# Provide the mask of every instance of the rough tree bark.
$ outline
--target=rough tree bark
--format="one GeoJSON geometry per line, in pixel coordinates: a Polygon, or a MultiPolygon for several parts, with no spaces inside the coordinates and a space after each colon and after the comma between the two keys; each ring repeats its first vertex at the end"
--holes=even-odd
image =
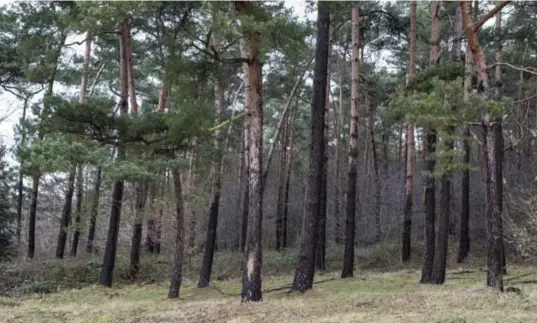
{"type": "MultiPolygon", "coordinates": [[[[427,173],[425,181],[425,233],[424,258],[421,276],[421,283],[432,283],[432,272],[435,255],[435,234],[436,203],[435,199],[436,185],[436,181],[433,175],[435,168],[436,161],[434,156],[436,151],[437,137],[436,128],[429,126],[425,127],[425,134],[424,138],[425,142],[424,157],[426,161],[426,169],[427,173]]],[[[430,64],[434,66],[440,54],[440,1],[434,1],[432,4],[432,20],[430,50],[430,64]]]]}
{"type": "MultiPolygon", "coordinates": [[[[413,195],[414,168],[415,152],[414,126],[410,121],[407,126],[407,142],[406,147],[407,151],[405,189],[405,195],[403,217],[402,246],[402,251],[401,258],[403,263],[410,261],[411,251],[411,231],[412,217],[413,195]]],[[[416,1],[411,1],[411,24],[409,50],[409,62],[407,83],[413,80],[416,74],[416,23],[417,15],[416,11],[417,5],[416,1]]]]}
{"type": "Polygon", "coordinates": [[[349,164],[347,180],[346,217],[344,257],[341,278],[353,277],[354,267],[355,218],[356,214],[356,203],[357,191],[356,187],[358,167],[358,153],[359,117],[359,76],[360,60],[359,56],[360,44],[360,35],[359,31],[360,25],[360,8],[354,7],[352,10],[352,77],[351,100],[351,114],[349,130],[349,164]]]}
{"type": "MultiPolygon", "coordinates": [[[[100,276],[100,284],[110,287],[112,286],[113,274],[115,263],[119,230],[124,184],[123,180],[116,180],[113,187],[112,194],[112,203],[107,238],[102,268],[100,276]]],[[[119,72],[120,84],[121,88],[119,105],[121,114],[128,114],[128,108],[128,69],[125,36],[128,29],[126,21],[118,23],[116,30],[118,36],[119,50],[120,55],[119,72]]],[[[125,148],[119,145],[117,149],[117,158],[120,160],[125,158],[125,148]]]]}
{"type": "MultiPolygon", "coordinates": [[[[256,302],[262,300],[261,278],[262,256],[263,180],[263,105],[261,93],[262,85],[262,72],[260,60],[259,42],[261,38],[260,32],[256,31],[247,35],[248,61],[243,64],[243,68],[247,68],[248,80],[245,87],[248,100],[247,110],[249,115],[249,129],[248,133],[249,141],[249,199],[248,204],[249,214],[244,255],[245,265],[242,282],[241,302],[256,302]]],[[[240,13],[251,15],[254,8],[252,2],[248,1],[234,2],[236,10],[240,13]]]]}
{"type": "Polygon", "coordinates": [[[71,257],[76,257],[77,253],[81,230],[80,224],[81,220],[83,192],[84,168],[83,164],[78,164],[77,187],[76,199],[75,214],[75,220],[73,237],[71,249],[70,254],[71,257]]]}
{"type": "Polygon", "coordinates": [[[174,254],[174,260],[171,277],[168,298],[178,298],[182,281],[182,272],[184,253],[185,238],[184,237],[184,208],[181,178],[178,169],[174,168],[172,172],[176,204],[176,232],[174,254]]]}
{"type": "Polygon", "coordinates": [[[308,198],[306,212],[303,222],[299,256],[299,261],[296,268],[292,285],[291,290],[302,292],[312,288],[315,269],[316,246],[318,231],[318,222],[320,214],[320,200],[322,185],[321,177],[319,175],[322,170],[323,157],[324,107],[326,100],[327,72],[327,68],[329,44],[329,34],[330,16],[326,3],[320,2],[318,10],[314,76],[314,87],[313,98],[311,108],[312,113],[311,118],[311,157],[308,176],[308,198]]]}
{"type": "MultiPolygon", "coordinates": [[[[482,119],[482,124],[484,136],[484,144],[486,167],[487,204],[486,208],[487,222],[488,252],[487,277],[487,285],[503,291],[503,269],[502,271],[503,255],[502,208],[503,179],[502,174],[503,140],[500,117],[493,118],[488,112],[482,119]]],[[[478,22],[473,23],[467,1],[461,1],[460,4],[465,32],[469,48],[477,67],[478,77],[484,89],[485,98],[489,96],[489,89],[487,69],[484,53],[479,43],[477,32],[480,26],[507,5],[511,1],[502,1],[478,22]]]]}
{"type": "Polygon", "coordinates": [[[335,228],[335,243],[339,245],[342,241],[341,240],[342,236],[340,212],[341,210],[341,200],[344,195],[343,182],[341,174],[341,138],[343,135],[343,71],[344,69],[342,59],[338,59],[338,65],[339,93],[338,104],[333,106],[338,118],[333,118],[335,125],[335,153],[336,183],[334,191],[334,206],[335,228]]]}
{"type": "Polygon", "coordinates": [[[60,224],[60,227],[56,251],[56,258],[63,259],[66,245],[67,237],[67,231],[71,221],[72,200],[74,192],[75,181],[76,171],[76,165],[72,165],[68,175],[67,188],[60,224]]]}

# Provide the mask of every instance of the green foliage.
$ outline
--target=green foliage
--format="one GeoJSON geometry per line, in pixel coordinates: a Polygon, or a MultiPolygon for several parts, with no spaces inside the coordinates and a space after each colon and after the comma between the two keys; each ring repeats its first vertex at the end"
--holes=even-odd
{"type": "Polygon", "coordinates": [[[12,184],[12,174],[5,159],[6,149],[4,145],[0,145],[0,262],[8,260],[14,254],[13,245],[13,240],[14,234],[12,225],[15,217],[13,205],[13,198],[11,190],[12,184]]]}

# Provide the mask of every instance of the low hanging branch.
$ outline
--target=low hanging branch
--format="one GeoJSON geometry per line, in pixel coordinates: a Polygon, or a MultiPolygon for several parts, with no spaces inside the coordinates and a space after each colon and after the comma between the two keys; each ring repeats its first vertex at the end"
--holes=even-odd
{"type": "Polygon", "coordinates": [[[278,122],[276,130],[272,139],[272,143],[269,149],[267,160],[265,164],[265,168],[263,172],[263,176],[262,179],[263,183],[266,182],[266,178],[267,178],[271,162],[279,136],[281,129],[289,110],[291,106],[291,103],[297,92],[306,72],[313,61],[314,57],[311,57],[309,61],[306,65],[302,73],[296,82],[287,100],[286,105],[282,113],[278,122]]]}
{"type": "Polygon", "coordinates": [[[537,71],[535,68],[529,67],[519,67],[508,63],[502,62],[497,62],[493,64],[487,66],[487,69],[491,69],[497,66],[506,66],[516,70],[524,72],[530,74],[537,75],[537,71]]]}

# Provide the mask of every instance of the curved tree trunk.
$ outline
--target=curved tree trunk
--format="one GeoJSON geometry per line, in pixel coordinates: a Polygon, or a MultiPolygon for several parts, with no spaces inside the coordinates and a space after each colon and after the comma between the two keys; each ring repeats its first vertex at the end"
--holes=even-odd
{"type": "MultiPolygon", "coordinates": [[[[402,246],[402,251],[401,258],[404,264],[410,260],[411,252],[411,236],[412,218],[413,196],[414,169],[415,151],[414,126],[412,123],[408,123],[407,127],[406,150],[406,164],[405,195],[403,217],[402,246]]],[[[411,28],[409,50],[409,61],[407,83],[415,79],[416,72],[416,39],[417,35],[416,26],[417,15],[416,11],[417,5],[416,1],[411,1],[411,28]]],[[[398,137],[401,138],[402,134],[398,137]]]]}
{"type": "Polygon", "coordinates": [[[355,231],[356,203],[357,193],[356,184],[357,180],[358,156],[359,116],[359,73],[360,61],[359,57],[360,41],[360,36],[359,32],[360,24],[360,8],[354,7],[352,10],[352,78],[351,101],[351,111],[349,139],[349,166],[347,180],[346,217],[345,240],[343,266],[341,278],[353,277],[354,271],[354,253],[355,231]]]}

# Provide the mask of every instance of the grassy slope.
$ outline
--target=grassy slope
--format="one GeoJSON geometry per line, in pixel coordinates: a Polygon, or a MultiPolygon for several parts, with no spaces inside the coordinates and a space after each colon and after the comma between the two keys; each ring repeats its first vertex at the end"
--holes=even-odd
{"type": "MultiPolygon", "coordinates": [[[[240,280],[237,272],[229,272],[230,267],[240,269],[239,262],[231,264],[229,256],[221,255],[217,257],[215,277],[222,276],[215,282],[216,288],[196,289],[194,280],[188,278],[182,287],[180,300],[167,300],[167,273],[156,274],[160,267],[146,267],[149,272],[136,284],[129,284],[118,275],[118,285],[113,290],[86,283],[94,278],[99,268],[77,271],[72,267],[59,267],[58,263],[48,263],[48,276],[37,284],[25,281],[31,293],[18,298],[0,297],[0,322],[384,322],[537,322],[537,284],[523,282],[536,278],[536,269],[527,266],[517,267],[510,265],[505,287],[520,287],[521,293],[510,293],[499,294],[484,287],[486,273],[480,270],[481,260],[471,262],[462,273],[457,270],[450,271],[445,286],[422,285],[417,283],[419,279],[419,266],[404,268],[397,264],[397,257],[385,247],[359,256],[362,265],[357,278],[344,280],[336,279],[316,284],[313,290],[304,294],[288,294],[286,289],[264,294],[264,301],[259,304],[240,304],[240,280]],[[60,293],[46,294],[35,292],[44,287],[43,283],[53,281],[60,293]],[[380,273],[369,268],[381,266],[384,260],[387,271],[380,273]],[[90,276],[77,280],[77,285],[68,279],[81,274],[90,276]],[[60,277],[69,277],[60,287],[60,277]]],[[[263,289],[277,288],[291,282],[293,263],[288,261],[296,256],[292,254],[282,256],[266,253],[263,289]]],[[[316,277],[317,281],[338,277],[336,256],[330,263],[330,272],[316,277]]],[[[7,277],[0,274],[0,282],[5,282],[7,277]]],[[[161,269],[170,265],[164,261],[161,269]]],[[[21,273],[26,273],[29,269],[19,269],[21,273]]],[[[47,275],[47,269],[38,272],[47,275]]],[[[196,267],[190,277],[195,277],[196,267]]],[[[148,259],[154,264],[160,261],[148,259]]]]}

